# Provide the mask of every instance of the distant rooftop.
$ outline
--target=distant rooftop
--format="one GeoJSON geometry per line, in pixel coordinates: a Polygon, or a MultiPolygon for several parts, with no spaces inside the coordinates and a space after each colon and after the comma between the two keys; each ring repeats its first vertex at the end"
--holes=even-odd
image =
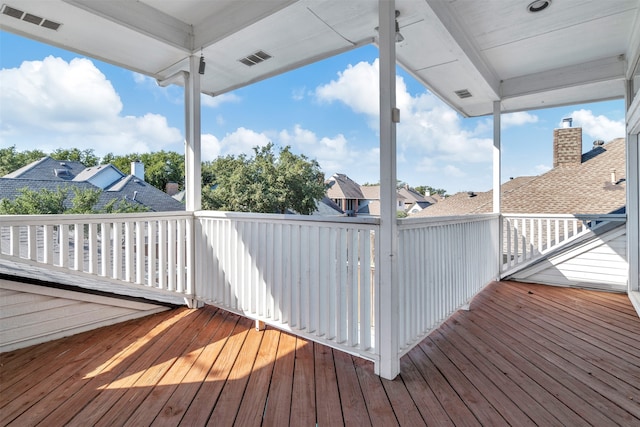
{"type": "Polygon", "coordinates": [[[102,165],[86,168],[81,162],[61,161],[48,157],[44,157],[0,178],[0,199],[6,198],[11,200],[19,196],[21,189],[26,188],[36,191],[46,190],[55,191],[61,187],[65,188],[96,189],[102,190],[96,209],[102,208],[113,199],[121,200],[146,206],[149,210],[157,212],[166,211],[179,211],[185,209],[184,205],[167,194],[133,175],[128,176],[111,164],[102,165]]]}
{"type": "MultiPolygon", "coordinates": [[[[624,138],[618,138],[604,145],[595,147],[581,156],[581,162],[569,167],[557,167],[541,175],[514,178],[502,184],[502,212],[508,213],[589,214],[603,214],[617,212],[624,208],[626,200],[625,159],[624,138]]],[[[482,192],[460,192],[411,216],[439,216],[484,213],[492,212],[493,190],[482,192]]]]}

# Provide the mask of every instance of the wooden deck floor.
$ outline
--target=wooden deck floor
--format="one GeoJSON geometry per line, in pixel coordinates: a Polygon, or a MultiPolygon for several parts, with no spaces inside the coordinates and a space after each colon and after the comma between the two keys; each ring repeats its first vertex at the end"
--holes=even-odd
{"type": "Polygon", "coordinates": [[[640,321],[625,295],[506,282],[493,283],[474,300],[470,311],[457,313],[402,359],[402,374],[392,382],[373,375],[373,364],[269,328],[259,333],[248,320],[211,307],[198,310],[178,309],[111,327],[0,355],[0,425],[163,426],[235,425],[239,426],[436,425],[640,426],[640,321]]]}

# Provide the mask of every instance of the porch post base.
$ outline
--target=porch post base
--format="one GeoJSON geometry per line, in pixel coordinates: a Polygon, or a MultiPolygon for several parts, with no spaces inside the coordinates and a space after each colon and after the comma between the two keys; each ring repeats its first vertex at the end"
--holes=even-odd
{"type": "Polygon", "coordinates": [[[184,297],[185,303],[188,307],[188,308],[195,309],[203,308],[205,304],[201,301],[195,298],[188,297],[184,297]]]}

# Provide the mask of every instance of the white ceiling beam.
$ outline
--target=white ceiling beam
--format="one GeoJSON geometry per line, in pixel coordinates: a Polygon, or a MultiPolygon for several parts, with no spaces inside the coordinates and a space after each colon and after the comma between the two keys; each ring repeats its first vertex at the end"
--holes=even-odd
{"type": "Polygon", "coordinates": [[[216,13],[215,17],[210,17],[205,20],[194,28],[194,45],[195,49],[203,48],[213,44],[236,32],[240,31],[249,26],[285,8],[299,0],[280,0],[278,1],[269,1],[251,2],[249,10],[246,2],[235,2],[223,10],[216,13]],[[215,21],[215,25],[211,24],[215,21]]]}
{"type": "Polygon", "coordinates": [[[184,22],[162,12],[139,1],[114,0],[106,1],[76,0],[63,0],[67,3],[115,23],[190,53],[194,50],[192,27],[184,22]]]}
{"type": "Polygon", "coordinates": [[[239,83],[228,87],[221,91],[213,92],[203,90],[203,93],[211,96],[215,96],[235,90],[255,83],[299,68],[346,52],[375,42],[373,38],[367,38],[365,39],[354,43],[350,45],[334,49],[335,50],[324,52],[319,55],[314,56],[295,62],[283,67],[275,69],[270,72],[258,75],[257,77],[239,83]]]}
{"type": "Polygon", "coordinates": [[[467,34],[450,9],[449,3],[441,0],[426,0],[428,5],[437,18],[442,27],[438,29],[444,37],[453,41],[459,49],[459,61],[465,63],[470,71],[474,71],[485,83],[489,92],[498,100],[499,98],[500,81],[498,77],[481,56],[478,49],[470,39],[467,34]]]}
{"type": "Polygon", "coordinates": [[[545,92],[592,83],[616,80],[623,80],[625,76],[625,60],[619,56],[598,60],[537,73],[504,80],[501,86],[501,98],[505,99],[545,92]]]}
{"type": "Polygon", "coordinates": [[[627,67],[625,75],[627,80],[631,80],[635,71],[640,67],[640,9],[638,9],[635,16],[629,41],[627,45],[629,50],[625,54],[627,62],[627,67]]]}

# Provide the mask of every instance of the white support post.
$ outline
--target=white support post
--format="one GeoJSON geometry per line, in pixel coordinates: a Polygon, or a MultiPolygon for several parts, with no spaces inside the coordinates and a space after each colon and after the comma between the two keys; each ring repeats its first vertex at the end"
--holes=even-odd
{"type": "MultiPolygon", "coordinates": [[[[199,66],[199,57],[193,54],[189,59],[189,72],[185,82],[185,179],[186,201],[186,211],[193,212],[201,209],[201,98],[199,66]]],[[[189,281],[185,287],[191,291],[191,300],[188,305],[196,308],[198,304],[194,299],[197,294],[197,279],[201,276],[197,271],[200,267],[195,261],[196,254],[195,247],[195,241],[199,236],[192,235],[186,243],[190,246],[187,250],[188,257],[186,261],[186,267],[192,271],[187,276],[189,281]]],[[[191,233],[195,233],[200,228],[196,225],[198,219],[192,218],[194,224],[190,229],[191,233]]]]}
{"type": "Polygon", "coordinates": [[[501,213],[501,188],[500,190],[501,178],[501,102],[499,101],[494,101],[493,104],[493,213],[501,213]]]}
{"type": "Polygon", "coordinates": [[[199,57],[192,55],[189,59],[190,70],[185,83],[185,178],[186,200],[186,210],[191,212],[196,211],[201,209],[201,113],[200,92],[199,57]]]}
{"type": "MultiPolygon", "coordinates": [[[[501,100],[493,101],[493,212],[501,215],[501,100]]],[[[503,228],[503,219],[500,215],[498,227],[498,252],[497,256],[498,266],[498,275],[496,279],[499,280],[503,262],[503,228]]]]}
{"type": "Polygon", "coordinates": [[[376,373],[384,378],[393,379],[400,373],[398,334],[399,314],[398,275],[397,266],[398,240],[396,204],[396,131],[394,118],[398,118],[396,107],[395,40],[395,0],[379,0],[379,61],[380,115],[380,205],[381,203],[379,266],[377,270],[377,278],[379,286],[378,306],[376,323],[376,346],[379,350],[380,359],[375,368],[376,373]]]}
{"type": "MultiPolygon", "coordinates": [[[[628,285],[629,294],[635,296],[633,300],[637,310],[640,315],[640,301],[636,301],[640,287],[640,172],[640,155],[639,142],[640,120],[637,113],[638,109],[638,100],[634,98],[633,80],[628,80],[626,86],[627,133],[626,138],[626,187],[627,193],[626,204],[627,228],[628,285]],[[633,104],[635,114],[628,114],[633,104]]],[[[640,95],[635,94],[636,98],[640,95]]]]}

